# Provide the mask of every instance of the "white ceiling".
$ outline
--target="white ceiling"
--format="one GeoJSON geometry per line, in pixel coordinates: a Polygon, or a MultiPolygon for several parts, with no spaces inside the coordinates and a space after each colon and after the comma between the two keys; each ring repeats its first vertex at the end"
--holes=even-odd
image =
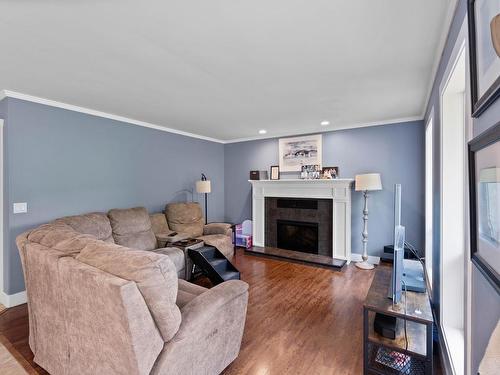
{"type": "Polygon", "coordinates": [[[412,1],[390,0],[178,0],[140,0],[8,1],[0,0],[0,88],[79,106],[225,141],[258,136],[258,129],[267,129],[267,136],[316,132],[422,116],[445,33],[453,0],[424,0],[412,1]],[[322,120],[329,120],[332,124],[326,128],[319,125],[322,120]]]}

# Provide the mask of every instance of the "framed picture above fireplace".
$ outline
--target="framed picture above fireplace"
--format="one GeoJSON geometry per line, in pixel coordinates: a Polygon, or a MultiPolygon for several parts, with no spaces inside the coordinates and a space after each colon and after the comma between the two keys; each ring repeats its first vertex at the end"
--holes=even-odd
{"type": "Polygon", "coordinates": [[[304,165],[317,165],[321,166],[322,162],[322,134],[314,135],[286,138],[279,139],[279,168],[281,172],[301,172],[301,167],[304,165]]]}

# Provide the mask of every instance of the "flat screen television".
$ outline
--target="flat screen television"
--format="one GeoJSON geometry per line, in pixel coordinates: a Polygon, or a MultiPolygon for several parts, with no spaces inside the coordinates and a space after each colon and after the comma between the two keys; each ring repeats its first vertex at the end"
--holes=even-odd
{"type": "Polygon", "coordinates": [[[404,255],[405,233],[405,228],[401,224],[401,184],[396,184],[394,194],[394,236],[393,240],[394,250],[394,256],[392,273],[391,284],[389,294],[393,301],[393,303],[398,303],[401,301],[402,291],[402,285],[403,263],[404,255]]]}
{"type": "Polygon", "coordinates": [[[406,242],[405,239],[405,227],[401,225],[401,184],[396,184],[394,191],[394,235],[393,239],[394,251],[394,256],[391,283],[389,289],[388,297],[392,299],[395,304],[401,301],[403,285],[407,291],[421,292],[425,292],[426,288],[425,283],[423,266],[419,260],[404,260],[404,250],[406,242]]]}

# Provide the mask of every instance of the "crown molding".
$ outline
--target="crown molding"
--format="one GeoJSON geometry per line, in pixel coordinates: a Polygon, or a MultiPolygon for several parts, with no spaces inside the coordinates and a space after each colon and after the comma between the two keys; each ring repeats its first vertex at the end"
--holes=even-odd
{"type": "Polygon", "coordinates": [[[26,94],[8,90],[3,90],[0,94],[0,100],[8,97],[45,105],[77,112],[88,114],[94,116],[131,124],[166,132],[218,143],[224,143],[224,141],[219,139],[196,134],[175,129],[130,118],[91,109],[70,104],[43,98],[26,94]]]}
{"type": "Polygon", "coordinates": [[[388,125],[423,120],[423,115],[409,117],[388,119],[372,122],[354,123],[346,125],[331,127],[330,126],[324,127],[315,131],[310,130],[303,132],[292,131],[288,132],[281,132],[273,134],[269,134],[262,136],[249,137],[226,140],[222,143],[227,144],[251,141],[269,139],[282,137],[297,136],[313,134],[320,134],[344,130],[359,128],[388,125]]]}
{"type": "Polygon", "coordinates": [[[83,107],[30,95],[9,90],[2,90],[0,93],[0,100],[8,97],[68,110],[88,114],[93,116],[105,118],[121,122],[171,133],[222,144],[227,144],[291,136],[297,136],[309,134],[317,134],[349,129],[384,125],[422,120],[424,116],[418,116],[399,118],[386,119],[374,122],[355,123],[333,127],[329,126],[320,128],[315,131],[309,130],[301,132],[293,131],[288,131],[252,137],[248,137],[225,140],[200,135],[158,125],[146,122],[83,107]]]}

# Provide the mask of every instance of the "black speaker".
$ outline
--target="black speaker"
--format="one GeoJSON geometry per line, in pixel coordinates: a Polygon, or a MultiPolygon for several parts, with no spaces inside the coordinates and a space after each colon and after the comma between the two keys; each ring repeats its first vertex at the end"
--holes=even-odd
{"type": "Polygon", "coordinates": [[[378,313],[376,313],[374,323],[374,331],[384,337],[391,339],[396,339],[396,317],[391,316],[378,313]]]}

